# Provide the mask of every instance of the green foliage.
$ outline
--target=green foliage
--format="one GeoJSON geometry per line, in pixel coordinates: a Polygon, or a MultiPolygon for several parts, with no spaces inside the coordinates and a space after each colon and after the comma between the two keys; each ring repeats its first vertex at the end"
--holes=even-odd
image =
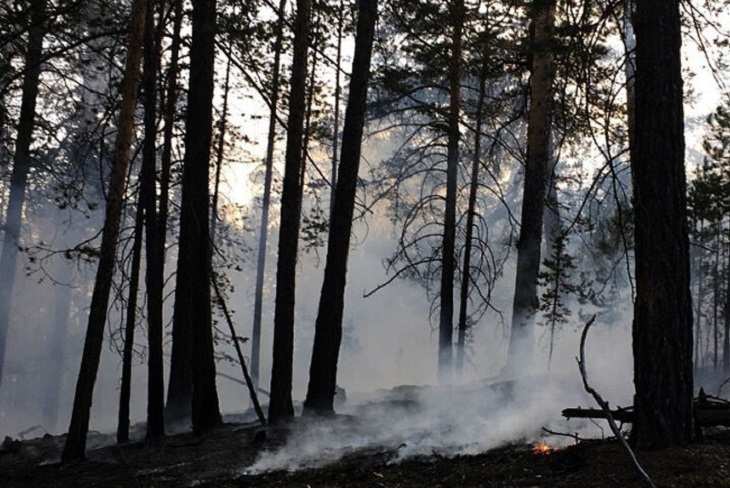
{"type": "Polygon", "coordinates": [[[705,157],[690,183],[688,191],[688,210],[692,245],[692,267],[694,296],[696,338],[695,361],[700,366],[706,365],[710,360],[715,368],[719,365],[720,340],[724,342],[723,353],[725,363],[730,365],[728,329],[730,323],[730,256],[727,252],[730,248],[730,96],[708,119],[711,131],[703,142],[705,157]]]}
{"type": "Polygon", "coordinates": [[[565,250],[569,239],[563,235],[558,235],[555,239],[551,255],[543,260],[543,267],[538,276],[539,284],[545,289],[540,298],[539,308],[550,327],[553,328],[558,324],[566,323],[571,313],[566,304],[566,297],[579,291],[580,287],[573,282],[573,274],[576,269],[574,258],[565,250]]]}
{"type": "Polygon", "coordinates": [[[707,119],[712,133],[703,140],[703,148],[706,154],[704,161],[690,187],[689,195],[691,215],[695,218],[715,222],[730,213],[730,97],[726,97],[725,102],[707,119]]]}

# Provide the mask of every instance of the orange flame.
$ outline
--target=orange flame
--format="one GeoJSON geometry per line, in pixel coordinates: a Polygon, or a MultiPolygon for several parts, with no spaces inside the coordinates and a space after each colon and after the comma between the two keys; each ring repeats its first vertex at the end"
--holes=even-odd
{"type": "Polygon", "coordinates": [[[542,443],[536,444],[533,448],[533,454],[537,455],[541,455],[545,456],[549,455],[553,452],[558,450],[558,448],[553,448],[546,444],[541,442],[542,443]]]}

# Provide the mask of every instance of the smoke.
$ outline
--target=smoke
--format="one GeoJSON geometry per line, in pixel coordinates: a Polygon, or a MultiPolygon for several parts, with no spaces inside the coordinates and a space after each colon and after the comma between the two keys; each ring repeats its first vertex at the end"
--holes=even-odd
{"type": "MultiPolygon", "coordinates": [[[[514,443],[529,443],[547,439],[553,446],[573,442],[570,438],[550,435],[542,429],[594,438],[610,434],[605,425],[584,420],[564,420],[560,413],[565,407],[595,407],[593,400],[584,392],[576,361],[584,316],[599,311],[598,319],[589,336],[586,347],[589,381],[614,407],[632,404],[631,300],[625,296],[611,310],[601,312],[594,307],[574,305],[575,313],[559,331],[549,371],[546,328],[538,326],[534,358],[518,358],[517,363],[537,365],[537,370],[507,378],[499,377],[507,347],[505,324],[509,324],[509,316],[487,315],[472,332],[466,369],[448,385],[437,385],[437,335],[432,331],[422,290],[402,281],[366,300],[361,293],[384,279],[382,270],[371,266],[374,259],[388,244],[386,227],[370,227],[370,238],[352,252],[345,315],[345,338],[339,366],[338,383],[347,390],[347,401],[336,410],[340,415],[332,419],[300,418],[285,438],[284,445],[265,449],[253,465],[240,468],[246,474],[321,466],[355,454],[370,453],[390,462],[435,454],[446,457],[476,453],[514,443]]],[[[306,310],[307,320],[297,320],[297,359],[295,363],[295,402],[304,397],[311,345],[313,310],[306,310]]],[[[494,303],[506,311],[510,300],[513,269],[509,268],[494,293],[494,303]]],[[[299,303],[317,303],[316,273],[304,273],[302,289],[311,298],[299,299],[299,303]]]]}
{"type": "Polygon", "coordinates": [[[548,435],[543,429],[591,437],[602,436],[601,430],[584,420],[569,422],[561,418],[560,411],[567,406],[588,405],[590,401],[577,388],[574,378],[542,375],[490,385],[485,381],[463,385],[418,387],[408,386],[375,393],[342,410],[343,415],[333,420],[303,418],[293,429],[283,447],[262,453],[253,465],[242,469],[242,473],[253,474],[274,470],[292,470],[321,466],[349,456],[366,453],[376,455],[391,463],[414,457],[435,455],[447,457],[466,454],[474,454],[505,445],[534,442],[548,438],[553,445],[565,444],[573,440],[548,435]]]}
{"type": "MultiPolygon", "coordinates": [[[[437,386],[437,334],[429,320],[429,304],[421,287],[400,279],[366,300],[362,295],[388,279],[381,261],[392,252],[395,240],[391,223],[378,213],[355,228],[357,245],[351,252],[338,382],[347,392],[347,402],[337,410],[346,416],[332,422],[307,420],[295,430],[280,449],[266,450],[250,470],[291,469],[325,463],[364,449],[385,452],[391,461],[435,452],[445,456],[478,452],[512,442],[536,440],[545,436],[542,428],[597,437],[603,433],[590,422],[564,421],[559,414],[564,407],[593,405],[583,392],[575,361],[581,324],[577,311],[559,333],[549,374],[545,330],[538,327],[535,363],[542,370],[530,378],[489,387],[505,361],[508,315],[488,314],[472,330],[465,370],[451,385],[437,386]]],[[[75,269],[68,281],[74,283],[72,320],[65,338],[67,343],[57,427],[46,426],[40,412],[27,406],[41,403],[45,382],[27,382],[23,390],[0,397],[0,435],[14,435],[36,424],[53,433],[64,433],[68,422],[86,321],[87,305],[91,272],[75,269]]],[[[627,296],[610,316],[600,314],[588,340],[588,370],[591,382],[613,405],[631,405],[632,386],[630,332],[631,302],[627,296]]],[[[44,350],[31,337],[49,337],[52,311],[37,310],[37,321],[30,313],[34,303],[52,303],[58,286],[27,279],[19,299],[9,340],[13,345],[9,355],[16,364],[35,364],[44,380],[53,380],[44,350]],[[33,328],[21,327],[22,323],[33,323],[33,328]]],[[[297,299],[293,396],[296,403],[304,398],[323,269],[323,256],[301,255],[297,299]]],[[[115,431],[121,359],[106,346],[96,386],[90,428],[103,432],[115,431]]],[[[250,335],[254,274],[232,271],[234,319],[241,335],[250,335]]],[[[219,377],[219,395],[224,413],[240,412],[248,406],[247,393],[241,385],[219,377]]],[[[145,419],[146,367],[138,356],[134,366],[131,423],[145,419]]],[[[273,289],[269,288],[264,313],[262,388],[268,388],[273,318],[273,289]]],[[[492,296],[494,307],[508,313],[512,297],[513,269],[508,265],[492,296]]],[[[218,363],[218,371],[236,378],[241,374],[237,364],[218,363]]],[[[275,271],[276,257],[269,257],[269,277],[275,271]]],[[[143,327],[136,336],[141,347],[146,340],[143,327]]],[[[273,253],[276,248],[275,238],[268,249],[273,253]]],[[[67,235],[71,243],[80,236],[67,235]]]]}

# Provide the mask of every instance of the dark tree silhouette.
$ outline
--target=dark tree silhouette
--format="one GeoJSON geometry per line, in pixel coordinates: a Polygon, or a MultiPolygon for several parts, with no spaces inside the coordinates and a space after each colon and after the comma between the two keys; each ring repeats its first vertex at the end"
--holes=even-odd
{"type": "Polygon", "coordinates": [[[328,240],[328,247],[325,271],[315,328],[315,334],[307,396],[304,405],[304,412],[325,415],[334,413],[334,400],[339,352],[341,341],[345,290],[352,223],[357,185],[365,111],[375,24],[377,16],[377,0],[360,0],[350,89],[343,132],[342,149],[328,240]]]}
{"type": "Polygon", "coordinates": [[[46,0],[33,0],[30,5],[31,14],[29,18],[27,49],[25,55],[25,73],[23,77],[21,106],[10,183],[10,190],[4,228],[3,248],[0,257],[0,275],[4,285],[0,287],[0,385],[2,384],[3,368],[10,317],[23,210],[29,172],[32,165],[30,150],[35,122],[41,68],[43,40],[45,32],[46,0]]]}
{"type": "Polygon", "coordinates": [[[144,209],[146,269],[148,354],[148,370],[147,439],[154,439],[164,436],[164,382],[163,349],[163,302],[164,272],[163,256],[160,254],[156,183],[157,87],[157,68],[159,61],[160,37],[156,28],[154,12],[155,0],[149,0],[144,38],[143,80],[144,100],[144,133],[143,158],[141,175],[140,204],[144,209]]]}
{"type": "MultiPolygon", "coordinates": [[[[183,14],[182,0],[173,0],[173,35],[170,50],[170,62],[167,72],[167,84],[164,114],[164,124],[160,184],[160,195],[158,221],[158,253],[162,258],[162,262],[158,264],[157,272],[161,275],[159,279],[164,280],[164,267],[169,199],[169,188],[172,163],[172,149],[174,124],[178,98],[178,71],[180,47],[180,34],[183,14]]],[[[191,397],[191,386],[189,362],[184,359],[189,356],[182,353],[183,349],[189,350],[189,335],[182,334],[179,325],[177,331],[173,327],[173,341],[167,397],[164,414],[166,423],[171,424],[184,422],[190,419],[191,397]]]]}
{"type": "Polygon", "coordinates": [[[527,158],[525,168],[520,234],[517,246],[518,251],[512,321],[506,372],[513,373],[522,369],[532,356],[534,319],[538,308],[537,286],[541,255],[544,204],[547,187],[547,174],[550,158],[550,142],[554,72],[553,59],[553,32],[555,21],[555,0],[533,0],[531,7],[531,28],[533,32],[530,49],[531,55],[530,105],[528,119],[527,146],[527,158]]]}
{"type": "Polygon", "coordinates": [[[442,247],[439,313],[439,346],[438,367],[439,377],[445,379],[451,376],[453,364],[453,339],[454,291],[456,216],[457,183],[459,160],[461,92],[462,36],[465,8],[463,0],[449,1],[449,11],[451,22],[451,51],[448,65],[449,99],[447,154],[447,174],[442,247]]]}
{"type": "Polygon", "coordinates": [[[273,159],[276,135],[277,111],[280,87],[281,54],[283,41],[283,26],[285,18],[285,9],[287,0],[280,0],[276,28],[276,38],[274,46],[274,56],[269,120],[265,166],[265,173],[262,203],[262,212],[258,248],[256,281],[253,325],[251,341],[251,378],[258,389],[259,385],[261,328],[263,304],[264,275],[265,271],[271,190],[273,175],[273,159]]]}
{"type": "Polygon", "coordinates": [[[307,56],[309,41],[311,6],[311,0],[297,0],[297,9],[294,30],[294,49],[290,88],[287,143],[285,161],[285,171],[281,201],[280,232],[279,236],[275,307],[273,358],[270,394],[269,423],[276,424],[293,417],[293,407],[291,395],[292,384],[294,319],[297,252],[298,248],[302,194],[303,142],[306,95],[307,56]]]}
{"type": "Polygon", "coordinates": [[[173,354],[183,354],[178,360],[190,362],[191,378],[191,416],[193,431],[198,434],[220,424],[221,420],[215,378],[215,367],[213,347],[210,288],[211,272],[211,251],[209,221],[209,169],[212,133],[212,103],[214,88],[214,47],[216,23],[216,0],[194,0],[192,15],[192,40],[190,56],[190,74],[183,168],[180,232],[174,312],[173,342],[185,334],[188,346],[182,348],[173,346],[173,354]]]}
{"type": "Polygon", "coordinates": [[[137,88],[139,77],[143,34],[147,5],[147,0],[135,0],[132,5],[132,13],[130,19],[130,33],[126,64],[121,87],[122,99],[118,124],[118,131],[114,150],[112,171],[108,192],[105,214],[105,219],[96,278],[90,307],[89,318],[79,374],[77,382],[69,431],[62,455],[63,463],[79,460],[84,457],[94,385],[98,370],[110,292],[112,283],[116,250],[118,242],[121,214],[137,97],[137,88]]]}
{"type": "Polygon", "coordinates": [[[125,443],[129,441],[130,414],[131,382],[135,332],[137,316],[137,303],[139,288],[144,218],[144,208],[141,204],[142,196],[140,191],[138,196],[134,227],[134,231],[132,248],[131,269],[129,280],[128,290],[126,322],[124,328],[124,344],[122,354],[122,371],[119,400],[118,419],[116,438],[118,443],[125,443]]]}
{"type": "Polygon", "coordinates": [[[681,68],[681,38],[679,0],[636,0],[636,71],[635,158],[632,162],[632,174],[634,183],[636,288],[633,331],[635,399],[635,417],[631,439],[641,449],[661,448],[689,442],[693,439],[692,313],[689,280],[689,254],[684,156],[683,86],[681,68]]]}

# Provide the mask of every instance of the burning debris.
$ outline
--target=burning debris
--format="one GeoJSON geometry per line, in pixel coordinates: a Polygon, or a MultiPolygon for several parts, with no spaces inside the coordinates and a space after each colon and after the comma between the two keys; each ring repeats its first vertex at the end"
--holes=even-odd
{"type": "Polygon", "coordinates": [[[541,456],[547,456],[561,449],[557,447],[552,447],[544,442],[537,443],[533,447],[533,454],[541,456]]]}

